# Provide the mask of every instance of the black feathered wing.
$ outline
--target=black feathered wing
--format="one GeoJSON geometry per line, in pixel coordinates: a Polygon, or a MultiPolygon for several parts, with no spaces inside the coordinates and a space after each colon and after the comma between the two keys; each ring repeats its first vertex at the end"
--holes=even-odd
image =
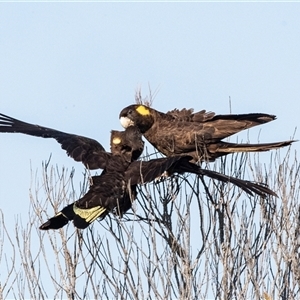
{"type": "Polygon", "coordinates": [[[0,113],[0,132],[11,133],[21,133],[30,135],[38,137],[49,138],[53,138],[57,140],[57,142],[61,144],[62,149],[66,150],[67,154],[71,157],[76,161],[84,162],[82,163],[90,169],[97,169],[99,168],[104,169],[106,165],[106,161],[111,157],[111,154],[105,151],[104,147],[97,141],[89,138],[77,135],[67,133],[63,132],[53,129],[45,127],[24,122],[5,115],[0,113]]]}
{"type": "Polygon", "coordinates": [[[179,121],[195,122],[202,123],[212,119],[215,115],[215,113],[213,112],[207,112],[206,110],[202,110],[198,112],[194,113],[194,110],[192,109],[185,109],[185,108],[180,110],[178,109],[174,109],[170,111],[167,112],[166,115],[172,116],[174,120],[179,121]]]}
{"type": "Polygon", "coordinates": [[[204,169],[193,163],[191,163],[185,160],[173,167],[173,172],[183,173],[188,172],[199,175],[206,176],[212,179],[227,183],[231,183],[237,186],[243,190],[247,193],[251,195],[254,193],[260,196],[264,197],[267,195],[269,195],[277,197],[276,193],[269,189],[266,185],[233,177],[210,170],[204,169]]]}
{"type": "Polygon", "coordinates": [[[166,171],[172,170],[176,164],[180,164],[184,161],[188,161],[193,158],[189,156],[182,157],[184,156],[175,156],[173,157],[154,159],[147,161],[136,161],[131,163],[125,173],[125,180],[132,185],[141,184],[149,182],[154,180],[161,175],[166,171]]]}
{"type": "Polygon", "coordinates": [[[175,121],[177,120],[170,121],[167,119],[161,118],[156,122],[152,126],[148,131],[144,133],[145,138],[157,149],[162,153],[167,156],[186,155],[190,155],[194,157],[194,161],[202,160],[212,161],[216,158],[230,153],[239,152],[253,152],[266,151],[279,148],[290,145],[293,141],[287,141],[270,143],[256,144],[243,144],[227,143],[220,140],[225,137],[260,124],[266,123],[276,118],[272,115],[258,114],[249,114],[247,115],[224,115],[221,119],[219,115],[206,122],[201,122],[175,121]]]}
{"type": "Polygon", "coordinates": [[[203,169],[197,165],[189,162],[192,158],[189,156],[176,156],[172,157],[151,160],[149,161],[137,161],[132,163],[129,167],[125,174],[127,181],[131,183],[132,185],[137,184],[146,183],[151,181],[155,179],[167,171],[169,175],[173,173],[185,173],[187,172],[202,176],[204,176],[227,183],[231,183],[237,186],[243,190],[247,193],[251,195],[254,193],[264,197],[267,195],[277,196],[275,192],[274,192],[265,185],[232,177],[214,171],[203,169]]]}

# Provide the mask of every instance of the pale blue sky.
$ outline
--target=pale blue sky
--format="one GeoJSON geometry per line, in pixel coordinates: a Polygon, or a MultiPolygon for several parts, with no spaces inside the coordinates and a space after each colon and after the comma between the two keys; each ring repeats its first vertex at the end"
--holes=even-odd
{"type": "MultiPolygon", "coordinates": [[[[25,121],[95,138],[108,148],[111,129],[121,129],[118,118],[121,109],[134,102],[135,90],[140,86],[144,95],[148,94],[148,84],[153,92],[159,89],[152,107],[162,111],[175,108],[192,107],[198,110],[206,109],[220,113],[229,113],[228,100],[231,96],[233,113],[264,112],[277,115],[278,120],[253,130],[249,134],[251,141],[256,142],[260,131],[260,141],[273,141],[289,139],[299,124],[300,94],[300,3],[0,3],[0,112],[25,121]]],[[[82,177],[83,167],[66,156],[55,140],[48,140],[17,134],[0,134],[0,201],[7,223],[12,222],[12,227],[17,214],[26,222],[29,203],[28,192],[30,185],[30,161],[34,171],[41,168],[41,162],[52,154],[52,163],[76,169],[75,176],[79,182],[82,177]]],[[[299,150],[299,142],[292,147],[299,150]]],[[[240,138],[247,139],[247,132],[240,138]]],[[[295,138],[300,139],[297,132],[295,138]]]]}

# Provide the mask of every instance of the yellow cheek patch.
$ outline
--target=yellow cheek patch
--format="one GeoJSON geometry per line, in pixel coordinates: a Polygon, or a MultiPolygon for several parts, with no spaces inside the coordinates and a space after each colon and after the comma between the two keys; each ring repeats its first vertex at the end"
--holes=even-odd
{"type": "Polygon", "coordinates": [[[112,143],[116,145],[121,143],[121,139],[117,137],[113,139],[112,143]]]}
{"type": "Polygon", "coordinates": [[[141,105],[137,107],[136,110],[139,114],[144,116],[145,115],[150,115],[150,110],[145,107],[146,106],[141,105]]]}

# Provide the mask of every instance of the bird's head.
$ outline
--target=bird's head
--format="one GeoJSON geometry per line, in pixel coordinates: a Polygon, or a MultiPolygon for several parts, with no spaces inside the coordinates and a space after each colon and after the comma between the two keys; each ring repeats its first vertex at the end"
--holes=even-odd
{"type": "Polygon", "coordinates": [[[121,124],[124,128],[128,128],[130,126],[137,126],[142,133],[144,133],[149,129],[150,129],[154,122],[154,110],[144,105],[130,105],[122,110],[119,116],[121,124]]]}
{"type": "Polygon", "coordinates": [[[121,131],[111,130],[111,152],[115,155],[121,155],[126,161],[130,162],[134,161],[138,159],[142,153],[144,148],[144,143],[142,139],[142,136],[139,130],[136,126],[129,126],[125,131],[121,131]]]}

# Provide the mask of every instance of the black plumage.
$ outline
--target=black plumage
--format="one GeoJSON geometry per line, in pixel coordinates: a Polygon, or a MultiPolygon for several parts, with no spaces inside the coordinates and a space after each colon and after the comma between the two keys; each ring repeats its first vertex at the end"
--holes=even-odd
{"type": "Polygon", "coordinates": [[[105,151],[101,144],[94,140],[44,127],[23,122],[4,115],[0,114],[0,132],[16,132],[49,138],[55,138],[67,152],[72,157],[77,161],[81,161],[87,166],[91,165],[95,168],[103,168],[102,175],[92,177],[91,184],[88,192],[80,199],[64,208],[56,215],[39,227],[43,230],[57,229],[62,227],[72,220],[77,228],[85,228],[95,220],[99,218],[103,219],[108,213],[113,213],[121,217],[131,206],[137,195],[136,188],[137,184],[141,184],[149,182],[157,178],[165,172],[169,174],[190,172],[202,176],[207,176],[211,178],[225,182],[230,182],[238,186],[251,195],[255,193],[261,196],[270,195],[277,195],[265,186],[252,182],[230,177],[210,170],[206,170],[190,162],[193,158],[190,156],[176,156],[165,158],[154,159],[147,161],[136,161],[143,152],[144,144],[140,130],[135,126],[130,126],[124,131],[111,131],[111,153],[105,151]]]}
{"type": "Polygon", "coordinates": [[[136,184],[130,185],[126,179],[126,171],[131,162],[139,158],[143,151],[144,143],[141,138],[141,134],[137,127],[133,126],[130,130],[120,131],[112,130],[110,143],[111,153],[106,153],[109,157],[105,164],[105,168],[100,176],[93,176],[91,179],[91,184],[87,193],[80,199],[64,208],[56,215],[40,226],[41,230],[57,229],[62,227],[70,221],[73,221],[74,226],[78,228],[83,229],[87,227],[98,218],[104,219],[108,213],[114,213],[120,217],[132,207],[132,203],[135,199],[137,194],[136,189],[136,184]]]}
{"type": "Polygon", "coordinates": [[[21,133],[33,136],[47,138],[53,138],[57,140],[57,142],[61,144],[62,149],[66,150],[67,154],[71,157],[76,161],[81,162],[88,168],[92,170],[97,169],[104,169],[106,165],[106,161],[110,158],[111,154],[105,151],[104,147],[100,143],[93,139],[73,134],[71,134],[45,127],[24,122],[13,118],[3,114],[0,114],[0,132],[9,133],[21,133]]]}
{"type": "Polygon", "coordinates": [[[67,152],[67,154],[77,161],[83,162],[86,167],[90,169],[103,169],[101,176],[92,176],[92,184],[86,194],[79,200],[67,206],[55,216],[39,228],[42,229],[55,229],[60,228],[73,219],[74,225],[79,228],[85,228],[98,217],[103,218],[110,212],[114,212],[120,216],[129,209],[131,208],[131,201],[135,198],[136,194],[134,185],[131,190],[125,186],[124,173],[130,163],[134,160],[138,159],[142,153],[144,145],[140,132],[137,127],[128,128],[128,130],[122,131],[117,131],[113,130],[111,133],[111,153],[105,151],[104,147],[95,140],[45,127],[24,122],[13,118],[6,115],[0,114],[0,132],[13,133],[22,133],[39,137],[56,139],[67,152]]]}
{"type": "Polygon", "coordinates": [[[143,184],[152,181],[165,172],[169,175],[176,173],[182,174],[187,172],[195,174],[199,176],[204,176],[224,182],[233,184],[239,187],[252,196],[255,193],[263,197],[267,195],[277,196],[274,192],[264,185],[227,176],[214,171],[203,169],[190,161],[193,157],[185,156],[177,156],[166,158],[153,159],[148,161],[137,161],[129,162],[119,155],[115,155],[109,161],[106,168],[101,175],[92,177],[92,184],[88,192],[81,199],[66,207],[54,217],[50,219],[39,228],[44,230],[60,228],[72,220],[77,228],[85,228],[91,223],[99,217],[102,219],[109,213],[114,213],[120,217],[131,208],[132,203],[135,199],[137,195],[136,188],[138,184],[143,184]]]}
{"type": "Polygon", "coordinates": [[[132,125],[137,126],[148,141],[157,149],[166,156],[187,155],[193,156],[193,162],[204,161],[212,161],[221,156],[236,152],[257,152],[280,148],[292,144],[293,140],[272,143],[252,144],[243,144],[231,143],[222,141],[223,139],[243,130],[272,121],[277,118],[273,115],[259,113],[243,114],[217,115],[212,112],[207,112],[204,110],[194,113],[192,109],[175,110],[165,113],[160,112],[144,105],[130,105],[122,110],[119,116],[122,126],[126,128],[132,125]]]}

